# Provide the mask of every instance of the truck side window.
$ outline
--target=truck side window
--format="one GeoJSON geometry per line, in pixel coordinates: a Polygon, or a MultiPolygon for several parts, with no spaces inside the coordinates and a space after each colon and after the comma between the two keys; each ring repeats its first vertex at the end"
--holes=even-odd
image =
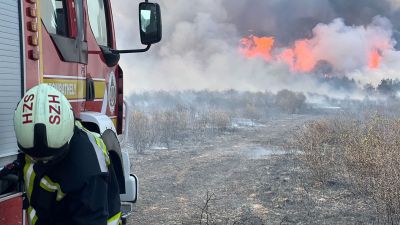
{"type": "Polygon", "coordinates": [[[46,1],[41,1],[40,7],[40,11],[42,19],[43,22],[48,32],[54,34],[65,36],[69,35],[68,34],[67,14],[66,5],[64,0],[44,0],[46,1]]]}
{"type": "Polygon", "coordinates": [[[88,9],[88,13],[90,25],[97,42],[99,46],[108,46],[108,37],[107,28],[106,11],[105,7],[104,0],[89,0],[88,2],[87,0],[88,9]]]}

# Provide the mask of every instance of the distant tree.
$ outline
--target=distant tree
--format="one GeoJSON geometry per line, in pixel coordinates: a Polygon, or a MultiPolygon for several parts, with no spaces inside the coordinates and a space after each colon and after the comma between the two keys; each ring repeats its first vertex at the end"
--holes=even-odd
{"type": "Polygon", "coordinates": [[[363,89],[366,94],[368,95],[372,95],[374,94],[376,90],[374,86],[371,84],[368,84],[364,85],[363,89]]]}
{"type": "Polygon", "coordinates": [[[275,104],[282,110],[286,112],[291,114],[299,112],[303,107],[304,109],[306,99],[305,95],[301,93],[295,93],[291,91],[287,90],[282,90],[277,93],[276,98],[275,104]]]}
{"type": "Polygon", "coordinates": [[[392,80],[394,79],[383,79],[379,85],[377,87],[378,92],[389,97],[395,97],[398,91],[399,92],[400,90],[400,82],[398,79],[392,80]]]}

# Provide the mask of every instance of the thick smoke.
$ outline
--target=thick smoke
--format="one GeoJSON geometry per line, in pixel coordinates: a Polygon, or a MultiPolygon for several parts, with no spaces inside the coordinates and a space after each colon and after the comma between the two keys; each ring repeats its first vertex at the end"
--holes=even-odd
{"type": "Polygon", "coordinates": [[[378,15],[394,20],[398,15],[393,6],[400,6],[399,0],[307,0],[296,1],[290,0],[270,0],[264,1],[260,0],[256,1],[252,0],[232,1],[225,0],[223,3],[228,12],[229,20],[236,25],[241,35],[246,35],[250,32],[259,36],[272,36],[276,37],[279,43],[285,46],[298,39],[306,38],[311,36],[311,31],[317,24],[322,23],[326,24],[337,18],[342,18],[346,25],[368,25],[374,17],[378,15]]]}
{"type": "Polygon", "coordinates": [[[323,73],[333,74],[334,73],[347,73],[361,68],[378,69],[381,65],[384,58],[395,51],[394,46],[396,42],[392,38],[392,26],[389,20],[380,16],[376,16],[371,23],[366,26],[345,26],[343,19],[336,19],[328,24],[319,24],[313,29],[311,38],[296,40],[292,47],[280,48],[274,48],[274,37],[260,38],[252,36],[242,39],[242,45],[241,50],[247,58],[262,57],[267,61],[272,62],[282,60],[290,66],[294,72],[317,72],[318,67],[327,65],[331,68],[323,73]]]}
{"type": "MultiPolygon", "coordinates": [[[[125,87],[127,93],[134,91],[153,90],[212,89],[210,90],[234,89],[256,91],[270,90],[275,91],[286,88],[298,91],[311,91],[325,94],[348,95],[327,84],[322,84],[312,76],[304,75],[298,76],[292,74],[291,68],[282,62],[267,63],[261,58],[246,59],[238,49],[240,39],[250,34],[275,37],[277,50],[293,45],[297,39],[311,39],[316,36],[316,32],[329,32],[330,28],[342,28],[351,30],[339,40],[332,39],[327,45],[326,57],[338,57],[335,61],[347,61],[339,63],[346,75],[363,83],[376,82],[385,77],[396,78],[396,65],[400,55],[393,49],[397,33],[400,4],[398,0],[304,0],[300,1],[286,0],[243,0],[239,1],[223,0],[180,0],[172,1],[160,0],[163,16],[163,41],[152,48],[149,53],[123,56],[122,61],[126,79],[125,87]],[[376,33],[376,31],[392,45],[382,58],[382,68],[378,70],[366,70],[363,66],[367,60],[364,46],[371,43],[359,38],[360,33],[376,33]],[[335,54],[329,51],[340,51],[334,46],[342,46],[347,52],[335,54]]],[[[137,8],[138,1],[113,0],[113,4],[119,49],[138,48],[137,8]]]]}

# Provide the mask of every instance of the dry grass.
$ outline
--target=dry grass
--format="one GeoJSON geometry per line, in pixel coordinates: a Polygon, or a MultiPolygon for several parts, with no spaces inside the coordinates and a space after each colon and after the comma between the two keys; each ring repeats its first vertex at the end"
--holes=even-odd
{"type": "Polygon", "coordinates": [[[400,120],[381,115],[374,115],[363,118],[348,115],[332,119],[328,119],[312,122],[306,125],[297,133],[295,138],[297,146],[300,150],[304,152],[303,158],[306,165],[319,181],[324,182],[334,179],[339,179],[348,180],[355,193],[364,195],[374,200],[378,214],[383,216],[379,220],[380,224],[400,224],[400,120]]]}
{"type": "Polygon", "coordinates": [[[138,153],[141,153],[155,145],[162,146],[169,149],[174,142],[182,143],[191,138],[200,139],[211,135],[215,135],[223,132],[227,130],[231,127],[231,117],[229,113],[219,110],[210,110],[200,113],[193,112],[181,108],[177,108],[172,110],[158,111],[147,114],[142,112],[136,111],[131,114],[130,133],[130,141],[138,153]]]}

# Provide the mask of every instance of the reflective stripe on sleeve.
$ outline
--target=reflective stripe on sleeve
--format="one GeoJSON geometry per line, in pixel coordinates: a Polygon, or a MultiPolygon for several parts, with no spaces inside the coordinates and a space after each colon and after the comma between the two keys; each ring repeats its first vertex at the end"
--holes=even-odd
{"type": "Polygon", "coordinates": [[[63,193],[59,184],[52,181],[48,176],[44,176],[41,180],[40,182],[40,186],[47,191],[52,192],[57,192],[56,200],[59,201],[60,201],[65,197],[65,193],[63,193]]]}
{"type": "Polygon", "coordinates": [[[34,180],[36,175],[33,169],[34,164],[26,157],[25,156],[25,160],[26,162],[23,170],[24,174],[24,178],[25,186],[27,193],[28,198],[30,201],[32,195],[33,187],[34,180]]]}
{"type": "Polygon", "coordinates": [[[28,210],[29,224],[31,225],[35,225],[38,219],[38,217],[37,217],[35,209],[31,207],[29,207],[28,210]]]}
{"type": "Polygon", "coordinates": [[[119,225],[120,223],[121,216],[121,212],[118,213],[109,219],[107,221],[107,225],[119,225]]]}
{"type": "Polygon", "coordinates": [[[90,142],[91,142],[97,156],[98,162],[102,173],[103,172],[108,172],[107,161],[106,163],[106,158],[102,149],[98,146],[94,136],[88,133],[88,135],[90,142]]]}
{"type": "Polygon", "coordinates": [[[96,143],[102,151],[105,158],[106,164],[108,167],[110,164],[110,160],[109,155],[108,155],[106,146],[104,142],[101,138],[97,137],[95,137],[96,143]]]}
{"type": "Polygon", "coordinates": [[[95,150],[99,163],[100,168],[102,172],[108,172],[108,167],[110,164],[110,159],[108,153],[107,148],[104,142],[101,138],[100,134],[93,132],[90,131],[83,127],[83,125],[78,121],[76,121],[76,123],[77,127],[84,131],[87,135],[91,143],[95,150]]]}

